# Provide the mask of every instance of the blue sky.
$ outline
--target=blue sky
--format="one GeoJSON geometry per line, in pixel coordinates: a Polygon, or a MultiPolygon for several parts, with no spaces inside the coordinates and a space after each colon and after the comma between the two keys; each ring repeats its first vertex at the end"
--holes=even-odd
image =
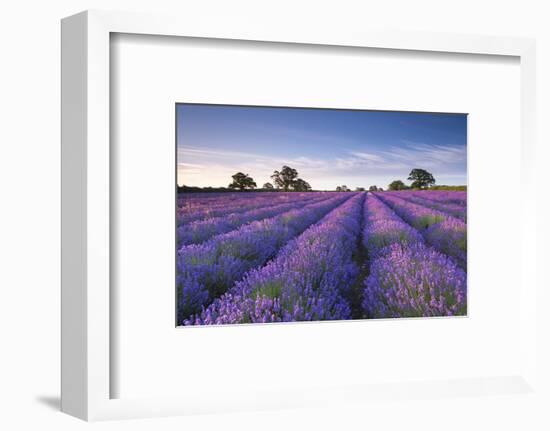
{"type": "Polygon", "coordinates": [[[386,188],[391,181],[400,179],[409,184],[406,179],[412,168],[423,168],[432,173],[438,184],[459,185],[466,184],[466,115],[376,111],[360,111],[321,109],[248,107],[235,106],[178,104],[177,109],[177,142],[178,184],[193,186],[227,186],[231,181],[231,175],[239,171],[246,173],[253,177],[259,187],[268,182],[273,171],[287,165],[297,169],[301,178],[309,182],[314,189],[334,190],[337,185],[346,185],[351,188],[375,185],[386,188]]]}

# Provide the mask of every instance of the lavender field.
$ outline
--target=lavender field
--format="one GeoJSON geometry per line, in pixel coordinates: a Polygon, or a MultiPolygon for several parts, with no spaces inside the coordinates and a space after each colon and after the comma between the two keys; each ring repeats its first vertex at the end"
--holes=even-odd
{"type": "Polygon", "coordinates": [[[407,190],[377,192],[261,192],[179,193],[177,207],[177,325],[200,325],[441,316],[459,316],[467,313],[467,192],[435,190],[407,190]]]}

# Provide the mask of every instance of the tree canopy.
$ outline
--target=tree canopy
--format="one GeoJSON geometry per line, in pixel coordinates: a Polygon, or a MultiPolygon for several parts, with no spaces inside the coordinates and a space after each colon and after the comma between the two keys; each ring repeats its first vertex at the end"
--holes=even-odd
{"type": "Polygon", "coordinates": [[[275,187],[270,183],[268,182],[264,184],[262,188],[265,189],[272,189],[275,187]]]}
{"type": "Polygon", "coordinates": [[[310,191],[311,187],[309,183],[302,179],[298,177],[298,172],[297,170],[285,165],[281,169],[280,171],[276,170],[274,172],[271,176],[273,182],[278,189],[282,189],[285,191],[293,190],[296,191],[310,191]]]}
{"type": "Polygon", "coordinates": [[[231,189],[240,189],[238,190],[253,189],[257,187],[257,186],[254,180],[247,174],[240,172],[238,172],[232,176],[233,182],[227,186],[231,189]]]}
{"type": "Polygon", "coordinates": [[[309,183],[300,178],[299,178],[295,180],[292,186],[293,188],[293,190],[302,192],[311,190],[311,187],[309,183]]]}
{"type": "Polygon", "coordinates": [[[287,191],[290,189],[298,176],[298,173],[296,169],[291,168],[287,166],[283,166],[280,172],[275,170],[272,176],[273,182],[277,188],[281,188],[287,191]]]}
{"type": "Polygon", "coordinates": [[[416,168],[411,171],[409,175],[408,180],[413,181],[411,185],[412,188],[426,188],[434,184],[435,184],[435,180],[432,174],[425,170],[416,168]]]}
{"type": "Polygon", "coordinates": [[[403,190],[407,189],[407,186],[400,180],[395,180],[388,185],[388,189],[394,191],[403,190]]]}

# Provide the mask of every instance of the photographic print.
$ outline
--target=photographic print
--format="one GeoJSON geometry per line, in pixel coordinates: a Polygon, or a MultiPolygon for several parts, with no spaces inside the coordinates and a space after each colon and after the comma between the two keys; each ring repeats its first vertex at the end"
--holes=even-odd
{"type": "Polygon", "coordinates": [[[177,189],[176,240],[176,325],[205,325],[448,316],[467,315],[467,114],[194,104],[176,104],[177,189]]]}

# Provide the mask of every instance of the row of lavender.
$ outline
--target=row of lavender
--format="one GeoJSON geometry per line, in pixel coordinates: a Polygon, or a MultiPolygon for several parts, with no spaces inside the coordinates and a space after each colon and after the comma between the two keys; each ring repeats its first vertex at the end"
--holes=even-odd
{"type": "Polygon", "coordinates": [[[443,195],[436,191],[404,191],[402,192],[392,193],[393,196],[399,197],[413,203],[445,213],[466,222],[467,218],[467,209],[465,201],[463,202],[459,197],[451,198],[447,197],[447,192],[443,195]]]}
{"type": "Polygon", "coordinates": [[[177,210],[177,218],[178,226],[184,224],[199,220],[204,220],[209,218],[223,216],[230,213],[239,213],[266,206],[292,202],[302,199],[307,199],[317,196],[325,196],[331,193],[319,192],[298,193],[294,192],[258,192],[250,193],[232,192],[226,193],[181,193],[178,195],[177,210]]]}
{"type": "MultiPolygon", "coordinates": [[[[447,195],[438,200],[438,194],[417,197],[402,193],[362,194],[330,194],[297,201],[294,209],[264,220],[256,221],[225,234],[215,236],[203,244],[183,246],[178,253],[178,324],[208,324],[343,319],[351,319],[350,288],[358,283],[358,265],[355,258],[360,237],[369,254],[370,269],[362,294],[362,315],[366,318],[450,315],[460,315],[466,313],[466,223],[431,204],[455,205],[462,200],[460,196],[447,195]],[[422,206],[416,198],[422,198],[428,205],[422,206]]],[[[277,207],[284,209],[284,204],[265,208],[265,213],[250,211],[250,215],[277,213],[277,207]]]]}
{"type": "Polygon", "coordinates": [[[442,211],[427,207],[410,201],[401,197],[401,194],[389,193],[375,193],[376,196],[393,209],[396,214],[406,222],[418,230],[427,242],[438,250],[454,259],[458,265],[465,269],[467,266],[467,226],[465,222],[442,211]]]}
{"type": "Polygon", "coordinates": [[[353,255],[357,248],[357,239],[360,232],[360,225],[362,206],[365,196],[361,193],[353,197],[332,211],[318,223],[307,229],[304,233],[288,243],[275,258],[265,266],[250,272],[228,292],[201,313],[186,320],[184,324],[219,324],[256,323],[290,321],[350,319],[351,312],[348,300],[349,290],[359,273],[358,268],[353,259],[353,255]]]}
{"type": "Polygon", "coordinates": [[[446,204],[455,204],[460,206],[465,207],[467,202],[467,191],[454,191],[432,190],[428,190],[420,191],[416,190],[414,191],[407,191],[397,192],[400,194],[407,195],[411,195],[419,197],[436,202],[446,204]]]}
{"type": "Polygon", "coordinates": [[[351,198],[356,194],[340,193],[331,194],[329,198],[288,211],[270,218],[254,221],[227,233],[217,235],[202,243],[183,246],[177,252],[177,276],[178,322],[181,323],[189,316],[200,311],[229,289],[249,271],[265,264],[269,259],[273,258],[284,245],[345,201],[351,198]]]}
{"type": "Polygon", "coordinates": [[[312,193],[297,196],[290,202],[270,204],[241,212],[230,207],[224,210],[219,211],[220,215],[216,217],[211,217],[182,224],[177,229],[178,247],[190,244],[197,244],[205,241],[214,236],[231,231],[242,225],[258,220],[275,216],[290,210],[300,208],[308,204],[329,199],[330,195],[319,193],[312,193]]]}
{"type": "MultiPolygon", "coordinates": [[[[370,257],[370,272],[364,283],[363,308],[367,318],[377,318],[466,315],[466,273],[452,258],[427,245],[419,231],[403,221],[398,215],[374,195],[369,194],[365,207],[365,226],[363,236],[363,241],[370,257]]],[[[409,216],[412,225],[419,220],[409,216]]],[[[421,217],[427,217],[428,211],[423,211],[421,217]]],[[[389,198],[385,193],[385,200],[391,201],[393,197],[389,198]]],[[[407,211],[402,212],[408,216],[407,211]]]]}

